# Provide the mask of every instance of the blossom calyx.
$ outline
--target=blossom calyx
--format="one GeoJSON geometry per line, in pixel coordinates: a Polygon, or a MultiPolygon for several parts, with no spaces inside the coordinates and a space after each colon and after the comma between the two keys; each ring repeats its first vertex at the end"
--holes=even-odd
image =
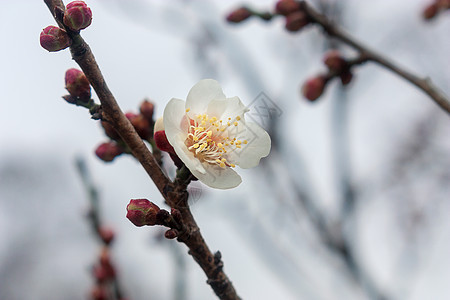
{"type": "Polygon", "coordinates": [[[281,0],[277,2],[275,8],[276,13],[286,16],[296,11],[300,10],[300,3],[294,0],[281,0]]]}
{"type": "Polygon", "coordinates": [[[45,49],[50,52],[54,52],[59,51],[65,49],[71,45],[72,41],[65,30],[55,26],[48,26],[43,29],[40,35],[40,45],[45,49]]]}
{"type": "Polygon", "coordinates": [[[65,87],[69,92],[71,96],[75,97],[79,100],[83,102],[88,102],[91,97],[91,87],[89,82],[87,78],[83,72],[74,68],[70,68],[72,69],[67,70],[65,74],[65,87]]]}
{"type": "Polygon", "coordinates": [[[231,12],[226,18],[227,21],[231,23],[240,23],[252,16],[252,12],[247,8],[245,7],[241,7],[231,12]]]}
{"type": "Polygon", "coordinates": [[[123,153],[123,149],[117,143],[113,142],[106,142],[108,143],[103,143],[96,148],[95,152],[96,156],[102,160],[106,162],[110,162],[114,160],[114,158],[118,156],[123,153]]]}
{"type": "Polygon", "coordinates": [[[158,213],[160,212],[160,208],[155,204],[146,199],[132,199],[127,206],[127,213],[126,217],[135,225],[139,227],[146,225],[152,226],[158,224],[158,213]]]}
{"type": "Polygon", "coordinates": [[[322,76],[318,76],[307,80],[304,84],[302,88],[302,93],[304,97],[311,101],[315,100],[321,96],[324,90],[327,80],[322,76]]]}
{"type": "Polygon", "coordinates": [[[74,1],[67,4],[66,9],[64,13],[63,22],[67,27],[74,31],[78,31],[84,29],[90,25],[92,21],[92,13],[91,9],[87,6],[85,2],[81,1],[74,1]]]}

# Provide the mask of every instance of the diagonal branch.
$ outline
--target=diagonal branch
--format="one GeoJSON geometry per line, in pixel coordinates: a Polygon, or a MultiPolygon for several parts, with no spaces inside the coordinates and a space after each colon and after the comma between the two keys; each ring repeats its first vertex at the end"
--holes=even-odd
{"type": "Polygon", "coordinates": [[[367,58],[367,60],[377,63],[408,81],[420,89],[436,102],[438,105],[448,113],[450,113],[450,101],[448,98],[438,87],[433,84],[429,78],[422,78],[400,67],[382,55],[368,48],[342,30],[332,22],[325,16],[319,13],[305,1],[301,1],[300,3],[303,10],[309,18],[311,22],[319,24],[328,35],[335,38],[359,51],[361,55],[367,58]]]}
{"type": "Polygon", "coordinates": [[[62,23],[61,16],[65,6],[61,0],[44,0],[50,11],[60,27],[65,28],[72,40],[71,54],[88,79],[96,93],[101,103],[102,119],[108,120],[132,152],[133,156],[138,160],[157,187],[170,207],[178,209],[181,213],[186,230],[178,235],[178,241],[184,243],[189,248],[189,252],[204,271],[208,279],[208,283],[220,299],[229,300],[235,300],[240,299],[231,282],[223,270],[220,252],[212,253],[203,238],[187,203],[188,198],[187,185],[189,181],[177,179],[174,183],[165,175],[152,154],[146,146],[122,111],[108,87],[92,52],[89,46],[77,32],[67,30],[62,23]]]}

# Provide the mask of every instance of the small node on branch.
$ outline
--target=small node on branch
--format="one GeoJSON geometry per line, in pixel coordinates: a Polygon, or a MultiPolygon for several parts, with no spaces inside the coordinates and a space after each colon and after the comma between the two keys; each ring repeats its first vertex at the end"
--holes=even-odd
{"type": "Polygon", "coordinates": [[[304,97],[310,101],[314,101],[320,97],[323,93],[328,79],[323,76],[316,76],[318,77],[311,78],[306,81],[302,87],[301,91],[304,97]]]}
{"type": "Polygon", "coordinates": [[[85,2],[81,1],[74,1],[67,4],[66,9],[64,13],[63,21],[64,25],[71,29],[73,31],[77,32],[88,27],[92,21],[92,13],[91,9],[87,6],[85,2]]]}
{"type": "Polygon", "coordinates": [[[48,26],[43,29],[40,35],[40,45],[45,49],[50,52],[56,52],[68,48],[72,43],[72,41],[65,30],[55,26],[48,26]]]}
{"type": "Polygon", "coordinates": [[[124,152],[123,148],[118,145],[117,143],[113,142],[106,142],[108,143],[103,143],[96,148],[95,153],[97,157],[105,162],[109,162],[113,161],[116,157],[120,155],[124,152]]]}
{"type": "Polygon", "coordinates": [[[250,10],[246,7],[241,7],[231,12],[226,18],[226,20],[230,23],[240,23],[246,20],[252,16],[252,11],[250,10]]]}
{"type": "Polygon", "coordinates": [[[343,72],[348,70],[349,66],[347,62],[342,56],[339,50],[331,50],[325,54],[323,61],[324,63],[330,71],[335,72],[339,74],[343,72]]]}
{"type": "Polygon", "coordinates": [[[92,288],[90,297],[92,297],[89,299],[96,300],[107,300],[108,298],[108,291],[105,285],[101,284],[97,284],[92,288]]]}
{"type": "Polygon", "coordinates": [[[86,103],[90,100],[91,96],[91,87],[89,82],[87,78],[83,72],[74,68],[70,68],[72,69],[67,70],[65,74],[65,88],[69,91],[70,95],[76,98],[80,101],[86,103]]]}

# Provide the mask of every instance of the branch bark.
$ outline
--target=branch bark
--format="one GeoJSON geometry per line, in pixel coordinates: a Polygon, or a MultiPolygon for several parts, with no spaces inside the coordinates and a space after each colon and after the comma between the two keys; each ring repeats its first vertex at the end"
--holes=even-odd
{"type": "Polygon", "coordinates": [[[303,10],[309,18],[311,22],[315,23],[321,26],[328,35],[335,38],[359,51],[362,56],[366,57],[368,61],[374,62],[384,67],[408,81],[420,89],[425,93],[437,104],[448,113],[450,113],[450,100],[438,87],[433,84],[429,78],[422,78],[400,67],[382,55],[367,47],[345,32],[326,17],[318,12],[305,1],[301,1],[300,3],[303,10]]]}
{"type": "Polygon", "coordinates": [[[188,193],[186,189],[188,182],[177,180],[173,182],[165,175],[152,154],[137,133],[122,111],[108,87],[92,52],[90,48],[80,35],[65,28],[58,16],[57,10],[64,10],[64,3],[60,0],[44,0],[49,9],[59,26],[67,31],[73,42],[70,50],[73,58],[85,74],[96,93],[101,103],[102,118],[108,120],[132,152],[133,156],[138,160],[157,187],[170,207],[177,209],[181,212],[186,231],[179,234],[178,241],[184,243],[189,248],[189,252],[204,271],[208,279],[207,282],[219,298],[225,300],[235,300],[240,299],[231,282],[223,270],[223,264],[220,256],[220,252],[212,253],[203,238],[188,205],[188,193]]]}

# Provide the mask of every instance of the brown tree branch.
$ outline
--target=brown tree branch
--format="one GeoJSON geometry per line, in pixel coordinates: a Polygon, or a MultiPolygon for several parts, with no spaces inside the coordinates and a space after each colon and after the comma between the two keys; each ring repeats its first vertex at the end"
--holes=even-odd
{"type": "Polygon", "coordinates": [[[382,55],[368,48],[346,33],[332,22],[325,16],[319,13],[305,1],[300,2],[302,10],[309,18],[311,22],[319,24],[328,35],[335,38],[359,51],[361,55],[365,56],[368,60],[379,64],[408,81],[423,91],[443,109],[448,113],[450,113],[450,101],[446,95],[437,87],[433,84],[429,78],[422,78],[412,73],[405,70],[389,60],[382,55]]]}
{"type": "Polygon", "coordinates": [[[132,152],[133,156],[138,160],[164,197],[169,206],[177,209],[181,212],[182,218],[186,231],[180,233],[177,240],[186,244],[190,253],[206,274],[209,284],[220,299],[227,300],[233,300],[240,299],[231,282],[223,270],[223,264],[220,257],[220,252],[213,254],[208,247],[201,234],[187,203],[188,193],[186,189],[188,182],[177,180],[173,183],[165,175],[152,154],[146,146],[120,108],[108,87],[90,48],[80,35],[65,28],[59,17],[58,10],[64,10],[64,3],[60,0],[44,0],[50,11],[60,27],[66,29],[73,42],[70,48],[72,56],[85,74],[96,93],[101,103],[102,119],[108,120],[132,152]]]}

